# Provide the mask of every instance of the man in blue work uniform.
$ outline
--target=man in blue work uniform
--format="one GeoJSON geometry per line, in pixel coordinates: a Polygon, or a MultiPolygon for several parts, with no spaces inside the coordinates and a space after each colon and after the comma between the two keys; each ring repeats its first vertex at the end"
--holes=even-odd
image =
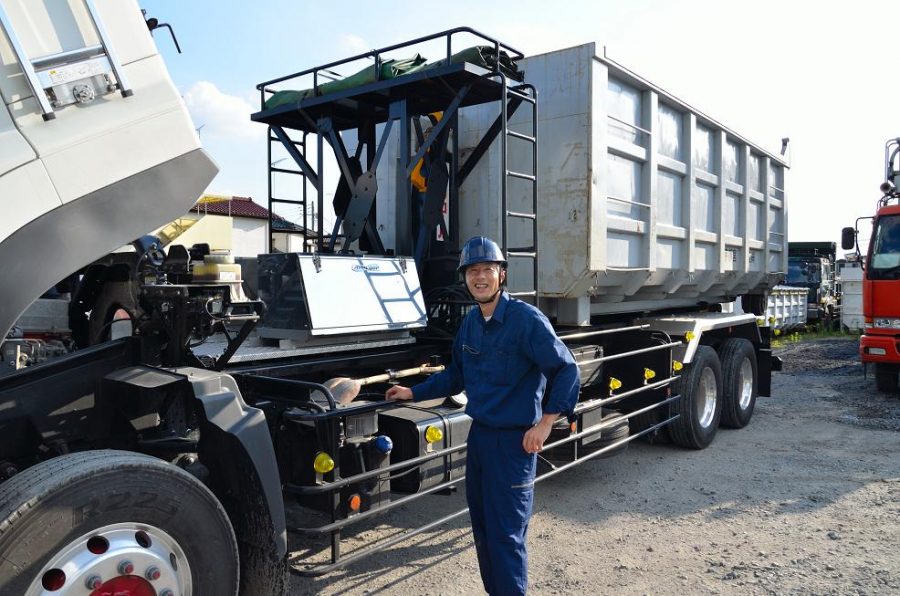
{"type": "Polygon", "coordinates": [[[571,412],[577,400],[579,388],[578,369],[570,352],[556,335],[546,317],[535,307],[510,297],[504,290],[507,263],[498,245],[486,237],[474,237],[462,248],[459,269],[464,275],[467,288],[479,306],[465,316],[454,342],[451,363],[444,371],[411,388],[396,385],[387,391],[387,399],[421,401],[455,394],[465,389],[468,400],[466,411],[473,420],[467,443],[466,493],[482,579],[487,593],[498,595],[524,594],[527,587],[526,533],[532,510],[536,458],[559,415],[571,412]],[[547,398],[542,408],[546,388],[547,398]]]}

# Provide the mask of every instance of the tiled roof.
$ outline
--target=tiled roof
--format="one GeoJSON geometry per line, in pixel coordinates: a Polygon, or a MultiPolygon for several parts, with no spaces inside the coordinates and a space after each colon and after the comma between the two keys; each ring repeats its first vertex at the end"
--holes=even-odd
{"type": "MultiPolygon", "coordinates": [[[[252,198],[233,196],[229,199],[214,194],[203,199],[192,207],[191,211],[205,215],[207,214],[268,220],[269,212],[266,208],[253,202],[252,198]]],[[[288,220],[277,214],[272,213],[272,231],[281,232],[308,233],[304,227],[288,220]]]]}
{"type": "MultiPolygon", "coordinates": [[[[242,217],[268,220],[269,216],[269,211],[262,206],[257,204],[249,197],[242,197],[234,196],[229,200],[225,200],[200,203],[195,205],[191,210],[202,214],[208,214],[223,215],[237,217],[242,217]]],[[[281,219],[276,214],[274,218],[281,219]]]]}
{"type": "Polygon", "coordinates": [[[307,231],[303,227],[282,218],[276,214],[273,219],[272,224],[272,230],[278,232],[297,232],[304,233],[307,231]]]}

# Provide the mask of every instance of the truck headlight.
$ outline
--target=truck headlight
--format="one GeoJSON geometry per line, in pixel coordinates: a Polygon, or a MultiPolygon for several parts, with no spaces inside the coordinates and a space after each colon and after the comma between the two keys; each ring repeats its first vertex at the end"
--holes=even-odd
{"type": "Polygon", "coordinates": [[[876,318],[874,321],[875,328],[888,329],[900,329],[900,318],[876,318]]]}

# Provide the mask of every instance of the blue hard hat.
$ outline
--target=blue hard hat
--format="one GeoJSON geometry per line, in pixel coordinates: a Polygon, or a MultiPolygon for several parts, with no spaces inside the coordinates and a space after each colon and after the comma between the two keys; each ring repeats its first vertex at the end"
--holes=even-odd
{"type": "Polygon", "coordinates": [[[502,251],[497,243],[487,237],[481,236],[476,236],[469,239],[463,247],[460,256],[458,271],[462,272],[467,267],[476,263],[491,262],[499,263],[504,269],[507,265],[507,261],[502,251]]]}

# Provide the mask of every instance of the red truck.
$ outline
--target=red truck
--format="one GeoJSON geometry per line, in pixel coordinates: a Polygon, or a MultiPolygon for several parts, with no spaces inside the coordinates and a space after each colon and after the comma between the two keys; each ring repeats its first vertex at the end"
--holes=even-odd
{"type": "MultiPolygon", "coordinates": [[[[870,363],[874,364],[876,383],[879,392],[898,392],[898,374],[900,370],[900,190],[900,137],[888,141],[885,148],[886,178],[880,187],[883,194],[877,205],[876,212],[872,220],[872,231],[864,266],[863,293],[864,332],[859,345],[861,358],[866,367],[870,363]]],[[[857,244],[858,224],[857,228],[845,227],[842,232],[842,245],[844,249],[859,248],[857,244]]]]}

